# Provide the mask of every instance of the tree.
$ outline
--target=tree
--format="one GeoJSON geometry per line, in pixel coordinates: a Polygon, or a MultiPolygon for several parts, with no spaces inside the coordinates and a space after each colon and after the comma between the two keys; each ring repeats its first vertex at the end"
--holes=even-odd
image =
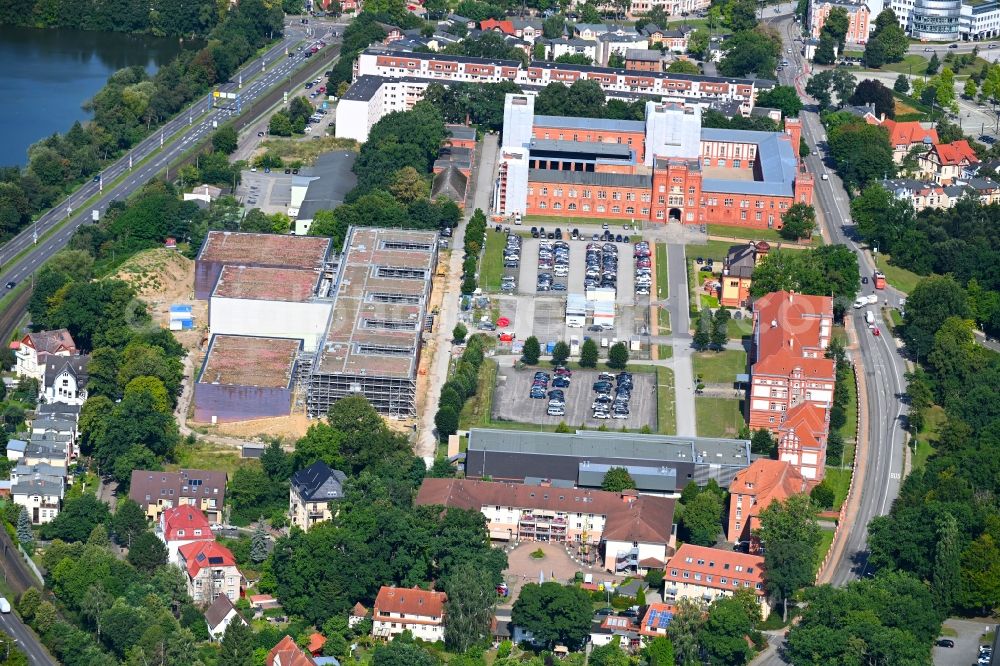
{"type": "Polygon", "coordinates": [[[689,542],[703,546],[711,546],[716,542],[721,526],[722,515],[724,506],[722,501],[717,494],[710,492],[700,492],[689,504],[685,504],[681,520],[689,542]]]}
{"type": "Polygon", "coordinates": [[[165,564],[167,560],[167,551],[163,542],[150,531],[139,533],[132,541],[127,558],[130,563],[137,568],[148,573],[153,571],[159,566],[165,564]]]}
{"type": "Polygon", "coordinates": [[[438,410],[435,416],[435,426],[439,437],[442,441],[446,441],[449,436],[457,432],[459,425],[459,415],[455,408],[450,406],[441,406],[438,410]]]}
{"type": "Polygon", "coordinates": [[[829,13],[823,25],[821,32],[821,37],[825,35],[832,39],[837,47],[839,52],[843,52],[846,38],[850,23],[850,19],[846,9],[839,7],[834,7],[829,13]]]}
{"type": "Polygon", "coordinates": [[[874,181],[880,180],[895,173],[895,165],[887,131],[884,127],[866,124],[861,120],[836,127],[828,133],[828,140],[830,153],[836,163],[838,172],[849,187],[864,187],[874,181]]]}
{"type": "Polygon", "coordinates": [[[699,314],[696,330],[692,342],[693,346],[700,351],[706,350],[711,343],[712,324],[712,312],[705,307],[699,314]]]}
{"type": "Polygon", "coordinates": [[[905,74],[900,74],[897,78],[893,86],[893,90],[898,93],[906,95],[909,92],[910,88],[909,80],[905,74]]]}
{"type": "Polygon", "coordinates": [[[822,71],[812,76],[807,82],[805,88],[805,92],[817,101],[817,105],[821,111],[828,109],[832,104],[833,100],[831,87],[832,75],[829,71],[822,71]]]}
{"type": "Polygon", "coordinates": [[[709,662],[715,664],[744,664],[748,662],[753,653],[745,638],[754,628],[743,605],[736,598],[720,597],[713,602],[709,609],[707,618],[700,634],[700,641],[709,657],[709,662]]]}
{"type": "MultiPolygon", "coordinates": [[[[783,502],[774,501],[759,513],[760,527],[754,533],[765,546],[765,566],[768,573],[767,580],[768,592],[787,603],[787,599],[797,590],[813,582],[813,564],[815,553],[821,538],[820,529],[816,521],[816,510],[809,497],[802,495],[793,495],[783,502]]],[[[787,607],[784,614],[787,619],[787,607]]]]}
{"type": "Polygon", "coordinates": [[[798,202],[788,208],[782,217],[782,226],[779,232],[782,237],[791,240],[797,240],[811,237],[816,225],[815,210],[812,205],[798,202]]]}
{"type": "Polygon", "coordinates": [[[596,647],[592,650],[588,662],[589,666],[629,666],[632,662],[622,649],[620,644],[621,636],[615,636],[610,643],[596,647]]]}
{"type": "Polygon", "coordinates": [[[835,493],[824,481],[814,487],[810,492],[810,497],[816,505],[818,507],[824,510],[828,510],[832,509],[835,501],[835,493]]]}
{"type": "Polygon", "coordinates": [[[836,48],[837,44],[835,38],[828,34],[821,32],[818,44],[813,56],[813,63],[820,65],[831,65],[835,62],[836,56],[836,48]]]}
{"type": "Polygon", "coordinates": [[[235,128],[228,124],[221,127],[212,134],[212,146],[214,151],[223,153],[229,155],[236,151],[238,144],[238,136],[235,128]]]}
{"type": "Polygon", "coordinates": [[[27,507],[22,506],[18,516],[16,531],[18,541],[28,553],[32,552],[34,544],[34,535],[32,530],[31,521],[27,507]]]}
{"type": "Polygon", "coordinates": [[[60,539],[64,541],[86,541],[95,526],[109,524],[110,514],[107,504],[99,500],[94,495],[84,494],[78,497],[67,498],[62,509],[55,519],[41,527],[41,534],[44,539],[60,539]]]}
{"type": "Polygon", "coordinates": [[[264,518],[262,517],[258,520],[251,537],[250,559],[254,562],[259,564],[266,560],[268,555],[268,538],[264,526],[264,518]]]}
{"type": "Polygon", "coordinates": [[[599,359],[599,350],[597,344],[593,338],[589,338],[583,341],[581,349],[580,361],[580,366],[586,368],[595,368],[599,359]]]}
{"type": "Polygon", "coordinates": [[[536,640],[550,647],[557,643],[561,643],[572,649],[576,649],[583,645],[588,635],[592,616],[592,605],[589,595],[582,589],[549,581],[541,584],[529,583],[523,586],[518,598],[513,605],[511,617],[515,624],[531,632],[536,640]]]}
{"type": "Polygon", "coordinates": [[[875,28],[865,47],[863,55],[863,60],[866,66],[877,68],[885,64],[902,61],[909,45],[909,38],[901,27],[895,14],[892,10],[887,8],[879,14],[875,21],[875,28]]]}
{"type": "Polygon", "coordinates": [[[620,493],[627,489],[636,489],[636,483],[626,468],[622,467],[611,467],[605,474],[603,479],[601,488],[606,491],[620,493]]]}
{"type": "Polygon", "coordinates": [[[933,276],[921,280],[907,298],[904,320],[903,337],[909,349],[921,360],[926,360],[933,347],[935,333],[945,320],[953,316],[967,318],[969,314],[967,299],[964,289],[950,276],[933,276]]]}
{"type": "Polygon", "coordinates": [[[712,323],[711,344],[720,351],[724,349],[729,340],[728,326],[731,316],[728,308],[721,306],[715,312],[712,323]]]}
{"type": "Polygon", "coordinates": [[[122,498],[117,504],[115,513],[111,525],[115,540],[124,547],[130,547],[133,539],[148,529],[146,515],[140,506],[134,501],[128,498],[122,498]]]}
{"type": "Polygon", "coordinates": [[[736,0],[727,4],[724,9],[725,15],[725,21],[729,28],[735,33],[739,33],[752,31],[758,25],[757,14],[757,4],[752,0],[736,0]]]}
{"type": "Polygon", "coordinates": [[[780,38],[762,29],[743,32],[738,32],[723,43],[724,56],[718,65],[719,72],[725,76],[749,76],[755,74],[759,78],[773,78],[778,56],[781,52],[781,42],[780,38]]]}
{"type": "Polygon", "coordinates": [[[623,370],[626,368],[629,358],[628,348],[624,342],[618,342],[609,348],[608,366],[613,369],[623,370]]]}
{"type": "Polygon", "coordinates": [[[407,631],[401,636],[397,637],[389,643],[378,645],[372,654],[371,666],[436,666],[440,665],[440,660],[423,648],[413,642],[407,631]]]}
{"type": "Polygon", "coordinates": [[[541,350],[539,342],[536,336],[529,336],[525,341],[522,352],[521,361],[528,365],[536,365],[539,361],[541,350]]]}
{"type": "Polygon", "coordinates": [[[849,100],[850,104],[860,106],[872,104],[876,115],[884,115],[889,118],[895,118],[895,99],[891,90],[879,81],[871,79],[865,79],[858,84],[849,100]]]}
{"type": "Polygon", "coordinates": [[[445,589],[448,597],[445,610],[445,642],[450,649],[458,653],[464,653],[472,646],[490,637],[490,627],[497,598],[496,588],[498,583],[492,572],[486,571],[471,563],[463,563],[458,566],[448,579],[448,584],[445,589]]]}
{"type": "Polygon", "coordinates": [[[389,185],[389,191],[398,199],[404,203],[410,203],[418,199],[427,198],[429,191],[429,186],[423,175],[412,166],[407,166],[395,172],[389,185]]]}
{"type": "Polygon", "coordinates": [[[710,42],[710,35],[708,31],[703,29],[696,29],[689,34],[687,49],[690,54],[699,60],[703,60],[708,51],[710,42]]]}
{"type": "Polygon", "coordinates": [[[468,329],[459,321],[453,329],[453,339],[456,344],[460,344],[464,342],[466,337],[468,333],[468,329]]]}
{"type": "Polygon", "coordinates": [[[764,455],[773,459],[777,459],[777,441],[766,428],[761,428],[754,432],[751,439],[751,452],[758,455],[764,455]]]}
{"type": "Polygon", "coordinates": [[[955,605],[955,601],[961,587],[961,556],[957,521],[951,513],[944,512],[937,519],[937,540],[935,548],[935,557],[933,573],[931,583],[931,590],[936,602],[936,606],[942,614],[950,614],[955,605]]]}
{"type": "Polygon", "coordinates": [[[933,52],[931,57],[928,62],[926,66],[925,73],[930,76],[937,74],[940,68],[940,60],[936,52],[933,52]]]}
{"type": "Polygon", "coordinates": [[[544,20],[542,25],[543,35],[546,39],[558,39],[564,35],[565,27],[565,20],[563,16],[559,14],[554,14],[544,20]]]}
{"type": "Polygon", "coordinates": [[[782,118],[793,117],[797,117],[803,106],[802,102],[795,88],[791,86],[777,85],[771,89],[761,91],[757,96],[757,105],[770,108],[776,108],[782,111],[782,118]]]}
{"type": "Polygon", "coordinates": [[[674,666],[675,660],[673,645],[669,638],[662,636],[658,636],[646,644],[643,653],[649,665],[650,666],[674,666]]]}
{"type": "Polygon", "coordinates": [[[700,75],[701,71],[695,63],[686,59],[679,59],[670,63],[667,68],[667,72],[674,73],[700,75]]]}
{"type": "Polygon", "coordinates": [[[256,643],[252,629],[240,617],[236,617],[228,624],[220,645],[219,666],[254,666],[256,643]]]}
{"type": "Polygon", "coordinates": [[[560,366],[564,364],[570,355],[570,349],[568,345],[565,341],[557,341],[553,348],[552,355],[552,361],[553,365],[560,366]]]}
{"type": "Polygon", "coordinates": [[[700,663],[698,637],[705,620],[703,609],[695,602],[687,598],[680,598],[675,605],[677,609],[667,628],[667,634],[674,648],[677,663],[686,665],[700,663]]]}

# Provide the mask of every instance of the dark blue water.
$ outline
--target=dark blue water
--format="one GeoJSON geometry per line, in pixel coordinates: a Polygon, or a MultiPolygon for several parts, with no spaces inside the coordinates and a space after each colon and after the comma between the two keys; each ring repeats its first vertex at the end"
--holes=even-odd
{"type": "Polygon", "coordinates": [[[87,120],[89,115],[80,107],[102,88],[110,74],[124,67],[140,65],[152,72],[172,59],[183,47],[177,39],[58,29],[34,29],[0,25],[0,165],[26,164],[28,146],[45,137],[68,130],[76,120],[87,120]]]}

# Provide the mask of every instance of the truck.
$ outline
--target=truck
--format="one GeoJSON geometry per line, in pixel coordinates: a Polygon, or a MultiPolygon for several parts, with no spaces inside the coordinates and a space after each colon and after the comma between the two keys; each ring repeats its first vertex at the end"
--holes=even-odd
{"type": "Polygon", "coordinates": [[[866,323],[870,326],[874,324],[875,318],[873,313],[871,310],[867,310],[865,316],[866,323]]]}
{"type": "Polygon", "coordinates": [[[880,290],[885,288],[886,282],[885,275],[881,271],[875,270],[873,274],[873,283],[875,288],[880,290]]]}
{"type": "Polygon", "coordinates": [[[858,297],[853,306],[855,309],[859,309],[867,305],[877,303],[877,295],[872,294],[865,296],[863,295],[858,297]]]}

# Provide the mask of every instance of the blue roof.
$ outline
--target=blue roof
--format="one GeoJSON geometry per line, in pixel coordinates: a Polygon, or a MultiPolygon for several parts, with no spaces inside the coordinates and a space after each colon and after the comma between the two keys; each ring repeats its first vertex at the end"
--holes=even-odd
{"type": "Polygon", "coordinates": [[[795,179],[797,170],[797,162],[790,142],[779,133],[755,131],[711,128],[702,128],[701,140],[752,143],[757,145],[757,159],[762,177],[761,181],[743,181],[720,178],[703,178],[701,191],[735,194],[782,196],[793,196],[795,179]]]}
{"type": "Polygon", "coordinates": [[[556,127],[574,129],[572,128],[611,131],[645,132],[645,122],[641,121],[595,118],[580,118],[563,116],[535,115],[534,120],[535,127],[556,127]]]}

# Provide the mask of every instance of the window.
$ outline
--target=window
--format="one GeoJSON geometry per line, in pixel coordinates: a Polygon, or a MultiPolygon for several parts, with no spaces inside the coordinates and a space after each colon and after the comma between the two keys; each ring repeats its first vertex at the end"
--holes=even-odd
{"type": "Polygon", "coordinates": [[[588,212],[592,209],[591,208],[590,204],[586,203],[585,202],[582,206],[582,210],[586,212],[588,212]]]}
{"type": "Polygon", "coordinates": [[[683,578],[688,579],[690,578],[690,573],[686,571],[684,572],[683,573],[683,578]]]}
{"type": "Polygon", "coordinates": [[[606,206],[604,205],[599,204],[596,208],[596,212],[601,213],[606,212],[606,206]]]}
{"type": "Polygon", "coordinates": [[[762,213],[759,211],[758,210],[755,214],[755,219],[758,221],[762,220],[762,213]]]}
{"type": "Polygon", "coordinates": [[[635,193],[633,192],[627,192],[626,195],[626,200],[629,201],[634,201],[636,200],[635,193]]]}
{"type": "Polygon", "coordinates": [[[553,196],[559,197],[563,196],[563,190],[560,188],[554,188],[553,192],[553,196]]]}
{"type": "Polygon", "coordinates": [[[616,201],[620,201],[622,197],[621,192],[617,191],[612,192],[612,199],[616,201]]]}
{"type": "Polygon", "coordinates": [[[723,158],[721,158],[717,160],[717,166],[720,167],[724,167],[725,165],[726,160],[723,158]]]}
{"type": "Polygon", "coordinates": [[[694,576],[694,580],[699,581],[702,579],[702,574],[699,573],[695,573],[694,576]]]}
{"type": "Polygon", "coordinates": [[[539,207],[540,208],[544,209],[547,208],[547,203],[544,201],[542,201],[538,203],[539,207]]]}
{"type": "Polygon", "coordinates": [[[540,188],[540,194],[543,196],[547,196],[548,194],[548,189],[547,187],[544,187],[540,188]]]}
{"type": "Polygon", "coordinates": [[[641,214],[644,216],[648,216],[650,211],[650,209],[648,208],[642,208],[641,210],[641,214]]]}
{"type": "Polygon", "coordinates": [[[558,201],[557,201],[553,203],[553,209],[559,210],[562,209],[562,203],[558,201]]]}
{"type": "Polygon", "coordinates": [[[587,199],[591,199],[592,198],[592,194],[591,190],[587,189],[583,191],[583,198],[587,199]]]}
{"type": "Polygon", "coordinates": [[[620,213],[620,209],[621,210],[619,205],[613,205],[611,209],[612,214],[613,213],[620,213]]]}
{"type": "Polygon", "coordinates": [[[739,159],[734,159],[733,162],[733,167],[735,168],[739,168],[741,165],[741,160],[739,159]]]}
{"type": "Polygon", "coordinates": [[[746,211],[741,211],[740,214],[740,218],[741,220],[745,220],[747,219],[747,215],[746,211]]]}
{"type": "Polygon", "coordinates": [[[650,202],[651,200],[651,195],[647,192],[648,193],[643,193],[641,196],[641,201],[646,202],[650,202]]]}
{"type": "Polygon", "coordinates": [[[606,200],[607,198],[607,192],[603,190],[598,190],[597,193],[597,199],[602,200],[606,200]]]}
{"type": "Polygon", "coordinates": [[[724,206],[727,207],[732,207],[734,204],[734,199],[732,198],[725,198],[724,201],[724,206]]]}
{"type": "Polygon", "coordinates": [[[634,215],[635,211],[635,209],[633,206],[629,206],[625,208],[625,213],[630,215],[634,215]]]}
{"type": "Polygon", "coordinates": [[[568,191],[568,197],[571,198],[577,198],[578,194],[577,190],[573,189],[572,189],[568,191]]]}
{"type": "Polygon", "coordinates": [[[570,210],[577,210],[577,204],[572,202],[567,205],[567,209],[570,210]]]}

